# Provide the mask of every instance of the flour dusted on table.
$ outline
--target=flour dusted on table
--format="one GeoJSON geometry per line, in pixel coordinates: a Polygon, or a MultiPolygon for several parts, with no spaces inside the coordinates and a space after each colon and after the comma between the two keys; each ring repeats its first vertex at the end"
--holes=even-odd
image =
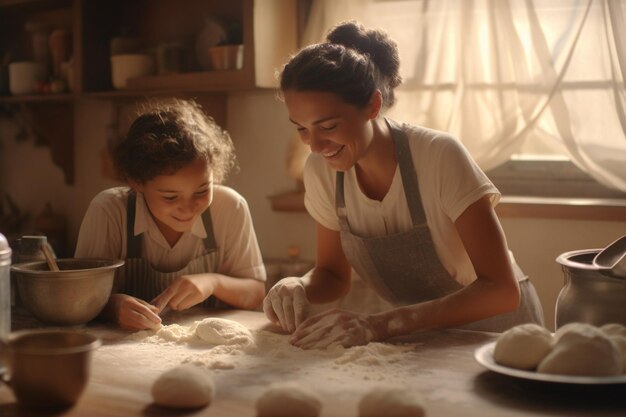
{"type": "Polygon", "coordinates": [[[336,345],[328,349],[304,350],[289,344],[287,335],[264,330],[251,331],[240,323],[222,318],[207,318],[186,325],[172,324],[163,326],[157,330],[140,331],[128,336],[125,340],[142,344],[165,345],[188,345],[192,350],[184,349],[180,356],[179,363],[191,364],[222,372],[244,367],[260,371],[269,370],[276,363],[295,369],[308,368],[310,373],[314,373],[313,369],[319,369],[320,376],[325,373],[324,368],[349,374],[351,378],[356,378],[366,381],[384,381],[393,378],[392,374],[411,372],[399,364],[395,370],[394,365],[400,361],[415,348],[416,344],[404,344],[370,343],[366,345],[347,348],[336,345]],[[388,372],[379,372],[376,368],[384,369],[388,372]],[[306,368],[310,362],[313,367],[306,368]]]}
{"type": "Polygon", "coordinates": [[[164,325],[156,330],[144,330],[133,333],[126,337],[125,340],[146,343],[150,343],[161,344],[165,342],[180,343],[186,343],[193,342],[196,338],[196,328],[199,322],[195,322],[189,326],[183,326],[178,324],[164,325]]]}
{"type": "Polygon", "coordinates": [[[400,361],[405,353],[414,349],[416,345],[394,345],[382,343],[371,343],[364,346],[358,346],[347,349],[345,349],[344,353],[333,362],[338,365],[355,364],[355,365],[372,366],[377,365],[382,366],[400,361]]]}
{"type": "Polygon", "coordinates": [[[359,412],[359,417],[423,417],[425,413],[424,403],[419,393],[407,388],[385,387],[375,387],[364,395],[358,406],[359,412]]]}

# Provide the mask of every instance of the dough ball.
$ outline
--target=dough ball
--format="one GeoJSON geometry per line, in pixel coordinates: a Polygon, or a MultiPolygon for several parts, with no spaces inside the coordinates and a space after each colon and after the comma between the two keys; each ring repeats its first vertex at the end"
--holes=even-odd
{"type": "Polygon", "coordinates": [[[241,324],[235,321],[226,319],[213,317],[204,319],[197,324],[196,331],[197,336],[206,342],[215,345],[249,345],[255,343],[252,334],[248,328],[241,324]]]}
{"type": "Polygon", "coordinates": [[[622,359],[618,346],[603,331],[592,325],[580,323],[571,323],[557,330],[555,336],[556,342],[552,350],[538,366],[537,371],[552,374],[583,376],[611,376],[620,375],[622,368],[622,359]]]}
{"type": "Polygon", "coordinates": [[[612,337],[615,336],[620,336],[626,338],[626,326],[616,323],[608,323],[610,324],[605,324],[600,327],[600,331],[601,330],[608,335],[612,337]]]}
{"type": "Polygon", "coordinates": [[[620,324],[614,323],[609,324],[605,324],[599,328],[606,334],[615,342],[619,349],[621,353],[622,359],[622,373],[626,373],[626,327],[620,324]]]}
{"type": "Polygon", "coordinates": [[[155,403],[161,406],[173,408],[196,408],[205,406],[210,404],[213,398],[215,390],[213,379],[203,370],[193,365],[188,364],[184,364],[171,369],[160,375],[155,381],[152,387],[152,396],[155,403]]]}
{"type": "Polygon", "coordinates": [[[407,389],[387,387],[379,387],[373,389],[364,395],[358,405],[359,413],[359,417],[421,417],[425,415],[425,410],[422,398],[418,393],[407,389]]]}
{"type": "Polygon", "coordinates": [[[256,405],[257,417],[317,417],[321,409],[321,402],[318,396],[311,390],[299,384],[292,382],[286,382],[282,383],[274,383],[258,398],[256,405]]]}
{"type": "Polygon", "coordinates": [[[589,332],[594,333],[598,330],[595,326],[587,323],[577,322],[573,322],[565,325],[557,329],[554,335],[556,342],[565,334],[572,332],[581,333],[589,332]]]}
{"type": "Polygon", "coordinates": [[[494,350],[494,359],[496,363],[505,366],[519,369],[534,370],[537,366],[552,349],[553,341],[553,335],[545,328],[533,323],[528,323],[516,326],[504,332],[498,338],[494,350]]]}

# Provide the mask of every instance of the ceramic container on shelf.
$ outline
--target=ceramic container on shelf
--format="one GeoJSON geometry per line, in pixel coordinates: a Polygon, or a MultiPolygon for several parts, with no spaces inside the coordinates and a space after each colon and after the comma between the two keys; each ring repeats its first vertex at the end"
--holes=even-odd
{"type": "Polygon", "coordinates": [[[196,37],[195,44],[196,59],[201,69],[205,70],[209,70],[213,69],[212,59],[211,58],[210,49],[215,46],[226,41],[227,36],[226,31],[222,23],[213,17],[208,16],[204,18],[204,22],[196,37]]]}
{"type": "Polygon", "coordinates": [[[25,95],[34,93],[36,89],[36,84],[39,78],[39,64],[34,61],[17,61],[9,64],[9,89],[12,95],[25,95]]]}
{"type": "Polygon", "coordinates": [[[240,70],[243,66],[243,57],[244,45],[222,45],[209,48],[209,52],[211,61],[212,70],[240,70]]]}
{"type": "Polygon", "coordinates": [[[121,55],[115,55],[111,56],[111,60],[112,82],[115,89],[123,89],[127,88],[127,81],[131,78],[140,77],[155,74],[155,61],[152,55],[146,54],[123,54],[121,55]]]}

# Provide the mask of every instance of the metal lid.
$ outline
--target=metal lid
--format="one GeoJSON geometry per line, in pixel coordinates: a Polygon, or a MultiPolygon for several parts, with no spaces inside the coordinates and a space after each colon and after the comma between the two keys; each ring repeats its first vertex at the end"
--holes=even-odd
{"type": "Polygon", "coordinates": [[[12,252],[10,246],[9,248],[8,242],[2,233],[0,233],[0,265],[3,265],[10,264],[11,260],[11,256],[12,252]]]}

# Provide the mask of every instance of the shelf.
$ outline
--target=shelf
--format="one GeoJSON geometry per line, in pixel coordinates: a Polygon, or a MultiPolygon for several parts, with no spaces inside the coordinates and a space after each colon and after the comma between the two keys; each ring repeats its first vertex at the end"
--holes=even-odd
{"type": "MultiPolygon", "coordinates": [[[[590,221],[607,221],[626,222],[626,200],[620,199],[557,198],[530,197],[524,196],[502,196],[500,203],[496,207],[496,212],[500,218],[541,218],[590,221]]],[[[304,191],[298,190],[275,195],[269,197],[273,211],[282,212],[305,212],[304,199],[304,191]]]]}
{"type": "Polygon", "coordinates": [[[52,103],[56,102],[65,103],[71,102],[74,100],[74,96],[69,93],[65,94],[38,94],[15,96],[0,96],[0,104],[9,104],[32,103],[52,103]]]}
{"type": "Polygon", "coordinates": [[[82,0],[80,24],[82,28],[82,70],[81,93],[103,98],[129,97],[133,95],[149,95],[152,90],[156,94],[186,92],[221,92],[250,89],[255,87],[255,67],[253,19],[253,0],[220,1],[186,0],[182,8],[180,2],[172,0],[155,2],[146,0],[98,2],[82,0]],[[111,79],[110,42],[125,28],[143,43],[145,53],[154,53],[162,43],[176,40],[182,45],[181,72],[147,76],[129,79],[128,89],[121,92],[114,90],[111,79]],[[208,17],[225,22],[237,22],[241,25],[244,49],[243,66],[240,70],[224,71],[202,71],[197,57],[196,39],[208,17]]]}
{"type": "Polygon", "coordinates": [[[53,162],[62,169],[67,183],[74,184],[74,113],[76,103],[83,99],[95,99],[129,101],[160,96],[196,99],[207,113],[223,126],[226,122],[227,91],[255,88],[254,57],[253,0],[186,0],[183,4],[176,0],[116,0],[102,1],[80,0],[0,0],[0,59],[12,61],[33,59],[32,36],[25,30],[26,22],[32,21],[46,24],[51,28],[63,28],[72,33],[73,91],[65,94],[35,94],[15,96],[0,96],[0,105],[19,106],[32,114],[32,127],[50,148],[53,162]],[[195,60],[194,41],[208,16],[224,22],[236,22],[241,24],[244,48],[243,68],[236,71],[199,71],[199,64],[183,66],[182,73],[151,76],[133,79],[128,90],[114,90],[111,78],[110,45],[113,38],[121,35],[124,29],[143,41],[146,53],[155,53],[157,46],[172,40],[184,40],[186,47],[185,62],[195,60]]]}
{"type": "Polygon", "coordinates": [[[192,91],[215,91],[252,89],[255,88],[254,82],[254,78],[244,70],[223,70],[219,71],[192,72],[175,74],[157,75],[128,79],[128,90],[155,90],[192,91]]]}

